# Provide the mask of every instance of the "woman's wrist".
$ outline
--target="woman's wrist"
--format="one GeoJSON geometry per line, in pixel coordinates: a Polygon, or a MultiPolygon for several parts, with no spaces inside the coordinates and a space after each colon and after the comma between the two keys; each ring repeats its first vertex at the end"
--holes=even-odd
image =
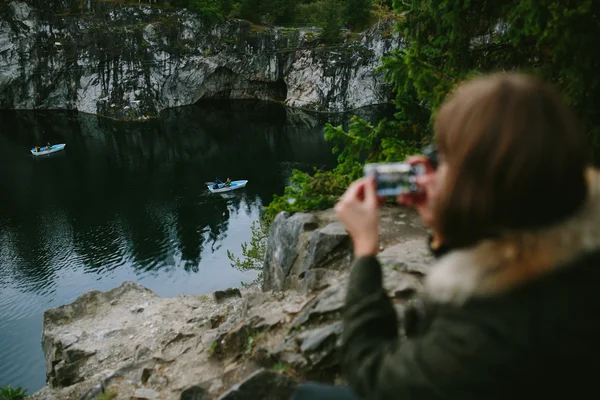
{"type": "Polygon", "coordinates": [[[366,257],[373,256],[377,255],[379,249],[378,240],[366,239],[362,239],[364,240],[359,240],[355,241],[354,246],[354,254],[356,258],[366,257]]]}

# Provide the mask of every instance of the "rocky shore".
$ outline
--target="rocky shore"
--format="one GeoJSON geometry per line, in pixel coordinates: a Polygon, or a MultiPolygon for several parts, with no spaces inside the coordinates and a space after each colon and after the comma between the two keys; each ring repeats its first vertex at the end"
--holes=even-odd
{"type": "MultiPolygon", "coordinates": [[[[352,253],[350,240],[342,225],[336,221],[332,210],[308,214],[279,214],[270,231],[262,284],[243,289],[232,288],[207,295],[162,298],[132,281],[106,292],[88,292],[71,304],[45,311],[42,344],[46,359],[47,386],[33,395],[31,399],[83,399],[87,400],[126,399],[212,399],[229,400],[252,399],[287,399],[297,383],[307,380],[342,383],[337,354],[341,329],[341,316],[352,253]]],[[[385,287],[393,298],[401,321],[404,308],[418,292],[431,260],[425,241],[426,231],[414,212],[394,207],[384,207],[382,211],[381,250],[378,256],[384,266],[385,287]]]]}

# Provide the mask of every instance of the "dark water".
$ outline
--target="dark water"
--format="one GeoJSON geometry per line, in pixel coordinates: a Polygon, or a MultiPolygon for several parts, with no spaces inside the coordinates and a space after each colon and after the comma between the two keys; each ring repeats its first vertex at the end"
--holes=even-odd
{"type": "Polygon", "coordinates": [[[60,112],[43,113],[0,111],[0,303],[0,385],[21,385],[33,392],[45,384],[45,365],[40,343],[43,311],[72,301],[89,290],[109,290],[128,280],[139,282],[163,297],[181,294],[202,294],[252,281],[257,274],[231,268],[226,251],[240,252],[240,244],[250,238],[250,227],[262,206],[271,200],[273,194],[282,193],[292,168],[330,167],[335,160],[321,132],[326,117],[317,117],[271,104],[236,102],[204,104],[167,111],[160,119],[142,123],[121,123],[88,115],[60,112]],[[203,183],[216,177],[250,180],[246,188],[227,195],[210,194],[203,183]],[[67,143],[66,151],[38,159],[29,155],[29,147],[48,142],[67,143]]]}

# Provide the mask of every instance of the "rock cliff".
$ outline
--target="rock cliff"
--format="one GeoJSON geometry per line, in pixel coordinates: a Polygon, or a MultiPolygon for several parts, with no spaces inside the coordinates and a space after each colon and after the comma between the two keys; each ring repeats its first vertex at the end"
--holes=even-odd
{"type": "Polygon", "coordinates": [[[400,37],[393,32],[393,21],[385,21],[380,25],[358,35],[347,35],[343,45],[325,46],[318,40],[318,29],[294,29],[258,27],[244,21],[235,20],[212,26],[204,23],[192,12],[184,10],[171,10],[149,5],[140,6],[107,0],[30,0],[0,3],[0,108],[29,109],[70,109],[126,120],[137,120],[154,116],[163,109],[195,103],[199,100],[212,98],[269,100],[282,102],[289,106],[321,111],[336,112],[389,102],[391,87],[383,82],[382,73],[374,71],[380,64],[380,58],[401,45],[400,37]]]}
{"type": "MultiPolygon", "coordinates": [[[[43,346],[47,362],[47,387],[35,394],[31,399],[213,399],[287,399],[297,383],[305,379],[341,383],[337,351],[341,329],[340,314],[344,299],[351,257],[351,245],[348,237],[331,210],[312,214],[279,214],[272,227],[264,269],[265,281],[262,288],[230,289],[202,296],[183,296],[170,299],[160,297],[138,284],[127,282],[108,292],[91,292],[83,295],[71,304],[44,313],[43,346]]],[[[385,286],[395,303],[401,319],[405,307],[421,288],[421,279],[426,273],[430,259],[425,244],[425,230],[414,213],[396,208],[383,208],[380,259],[384,267],[385,286]]]]}

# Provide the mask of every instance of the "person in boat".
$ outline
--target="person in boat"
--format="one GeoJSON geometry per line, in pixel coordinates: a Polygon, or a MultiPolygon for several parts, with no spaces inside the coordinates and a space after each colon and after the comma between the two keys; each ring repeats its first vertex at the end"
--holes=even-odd
{"type": "Polygon", "coordinates": [[[232,182],[230,178],[228,177],[224,185],[226,186],[224,187],[230,187],[232,182]]]}
{"type": "Polygon", "coordinates": [[[35,147],[35,151],[39,153],[41,149],[42,148],[38,145],[36,146],[35,147]]]}
{"type": "Polygon", "coordinates": [[[48,142],[46,148],[46,150],[49,150],[47,151],[51,150],[52,147],[50,143],[48,142]]]}
{"type": "Polygon", "coordinates": [[[219,185],[224,185],[224,184],[219,178],[215,178],[215,184],[213,185],[213,189],[218,189],[219,187],[219,185]]]}
{"type": "Polygon", "coordinates": [[[600,353],[599,287],[600,279],[600,172],[589,164],[588,143],[575,116],[555,89],[533,77],[506,73],[477,78],[459,86],[437,112],[434,127],[438,164],[423,156],[412,156],[406,162],[425,166],[426,173],[416,179],[422,192],[398,197],[401,205],[415,207],[430,230],[429,248],[436,261],[425,278],[422,292],[404,311],[401,320],[397,315],[398,308],[387,293],[395,291],[383,285],[384,271],[377,257],[379,250],[380,203],[373,177],[354,181],[334,209],[352,239],[355,259],[351,269],[343,315],[340,364],[350,388],[307,384],[299,388],[294,400],[351,399],[529,399],[532,392],[539,399],[582,398],[597,388],[597,371],[593,368],[600,353]]]}

